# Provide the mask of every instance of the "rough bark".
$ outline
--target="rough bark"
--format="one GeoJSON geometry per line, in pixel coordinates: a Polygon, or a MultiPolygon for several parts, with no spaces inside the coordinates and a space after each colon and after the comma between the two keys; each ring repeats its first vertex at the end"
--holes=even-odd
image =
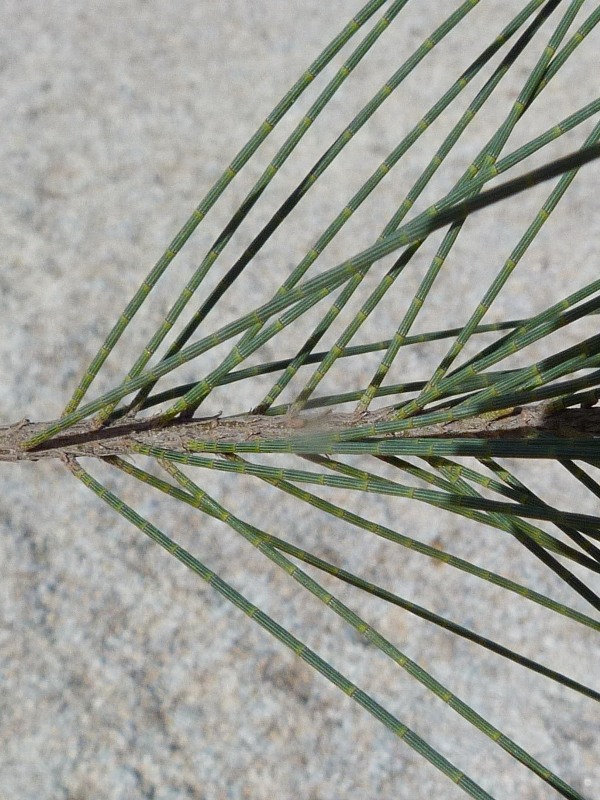
{"type": "MultiPolygon", "coordinates": [[[[0,426],[0,461],[34,461],[42,458],[122,456],[135,453],[137,444],[149,445],[187,453],[192,442],[246,442],[258,439],[292,439],[305,434],[334,433],[352,428],[392,420],[394,411],[390,408],[358,415],[338,412],[289,416],[246,415],[193,419],[178,419],[161,426],[157,418],[125,419],[97,428],[93,420],[86,420],[71,427],[66,431],[34,449],[26,449],[25,444],[31,437],[51,426],[51,422],[32,422],[26,419],[8,426],[0,426]]],[[[493,419],[486,415],[396,432],[381,438],[431,437],[444,438],[473,437],[485,439],[498,438],[523,438],[535,436],[537,432],[545,432],[567,438],[591,437],[600,434],[600,408],[565,409],[551,412],[549,403],[540,403],[499,412],[500,416],[493,419]]]]}

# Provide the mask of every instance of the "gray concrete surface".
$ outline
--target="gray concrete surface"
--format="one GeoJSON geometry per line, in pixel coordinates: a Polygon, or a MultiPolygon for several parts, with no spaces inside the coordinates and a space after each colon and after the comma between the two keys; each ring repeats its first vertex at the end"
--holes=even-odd
{"type": "MultiPolygon", "coordinates": [[[[452,798],[463,794],[399,740],[79,485],[58,463],[1,465],[0,536],[0,797],[20,800],[293,798],[452,798]]],[[[0,5],[1,222],[0,311],[0,422],[56,417],[121,309],[191,211],[288,87],[361,4],[355,0],[334,3],[263,0],[44,2],[5,0],[0,5]]],[[[224,527],[169,503],[100,466],[93,473],[350,677],[499,798],[548,798],[553,792],[449,710],[224,527]]],[[[236,512],[396,591],[598,688],[600,675],[598,636],[526,602],[303,508],[248,480],[231,481],[210,473],[197,480],[236,512]]],[[[384,605],[323,580],[398,646],[587,797],[600,797],[599,717],[595,704],[384,605]]],[[[481,3],[463,25],[425,62],[360,134],[209,320],[208,331],[269,295],[376,165],[523,3],[481,3]]],[[[490,321],[531,314],[598,276],[598,166],[581,174],[489,313],[490,321]]],[[[312,130],[301,153],[290,160],[206,281],[208,289],[361,105],[457,3],[412,2],[312,130]]],[[[374,519],[488,567],[590,613],[589,608],[505,536],[414,504],[338,496],[338,500],[374,519]]],[[[416,329],[425,330],[464,320],[549,191],[547,186],[484,214],[462,236],[416,329]]],[[[171,282],[157,291],[91,389],[94,396],[118,382],[190,273],[293,125],[286,118],[174,262],[171,282]]],[[[373,241],[440,141],[442,128],[434,125],[321,258],[318,269],[330,266],[373,241]]],[[[594,98],[600,46],[597,34],[584,43],[516,131],[513,148],[594,98]]],[[[504,116],[534,61],[522,59],[422,201],[442,195],[504,116]]],[[[518,472],[560,506],[597,514],[597,504],[560,470],[517,466],[518,472]]],[[[405,274],[376,321],[368,321],[358,341],[389,336],[434,251],[429,248],[405,274]]],[[[444,352],[439,346],[407,352],[392,380],[423,378],[444,352]]],[[[218,391],[206,410],[231,412],[250,407],[270,385],[264,380],[239,393],[218,391]]],[[[322,392],[361,385],[372,373],[373,362],[345,363],[324,384],[322,392]]],[[[290,354],[309,328],[298,326],[266,349],[268,359],[290,354]]],[[[594,331],[589,321],[544,346],[569,346],[594,331]]],[[[578,148],[584,134],[579,131],[544,154],[542,160],[578,148]]],[[[208,370],[217,358],[210,353],[200,367],[182,369],[184,382],[208,370]]],[[[292,119],[309,106],[303,98],[292,119]]],[[[539,53],[548,31],[533,44],[539,53]]]]}

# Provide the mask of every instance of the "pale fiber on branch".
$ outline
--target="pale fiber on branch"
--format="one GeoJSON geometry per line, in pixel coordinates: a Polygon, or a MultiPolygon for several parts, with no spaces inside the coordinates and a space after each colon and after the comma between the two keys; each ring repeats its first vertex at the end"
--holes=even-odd
{"type": "MultiPolygon", "coordinates": [[[[33,461],[43,458],[70,456],[81,457],[101,457],[134,454],[138,445],[148,445],[185,453],[190,451],[193,442],[247,442],[259,439],[296,439],[304,434],[327,434],[392,420],[395,409],[389,408],[363,414],[332,412],[319,415],[273,416],[247,414],[223,418],[177,419],[161,427],[158,418],[119,420],[97,430],[94,420],[87,420],[73,426],[66,432],[32,450],[25,450],[24,443],[54,423],[50,422],[35,423],[25,420],[6,426],[0,426],[0,461],[33,461]]],[[[567,438],[589,437],[600,434],[600,408],[567,409],[552,412],[546,402],[498,412],[503,415],[492,420],[484,415],[396,432],[381,438],[465,437],[486,439],[497,438],[526,438],[542,431],[567,438]]]]}

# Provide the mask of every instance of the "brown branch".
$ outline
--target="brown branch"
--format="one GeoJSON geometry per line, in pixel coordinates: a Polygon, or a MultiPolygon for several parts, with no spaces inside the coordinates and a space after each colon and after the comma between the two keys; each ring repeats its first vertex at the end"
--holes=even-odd
{"type": "MultiPolygon", "coordinates": [[[[157,418],[116,421],[97,430],[93,420],[85,420],[31,451],[24,448],[25,442],[54,423],[48,422],[35,423],[25,420],[0,428],[0,461],[35,461],[42,458],[123,456],[134,453],[138,444],[149,445],[186,453],[193,441],[238,443],[263,439],[291,439],[303,434],[334,433],[351,428],[392,420],[394,409],[387,408],[357,416],[352,413],[332,412],[318,415],[274,416],[248,414],[223,418],[177,419],[162,427],[157,418]]],[[[600,435],[600,408],[568,409],[552,412],[548,402],[501,411],[496,419],[482,416],[406,430],[388,436],[398,438],[430,437],[445,438],[522,438],[534,435],[537,430],[568,438],[578,438],[600,435]]]]}

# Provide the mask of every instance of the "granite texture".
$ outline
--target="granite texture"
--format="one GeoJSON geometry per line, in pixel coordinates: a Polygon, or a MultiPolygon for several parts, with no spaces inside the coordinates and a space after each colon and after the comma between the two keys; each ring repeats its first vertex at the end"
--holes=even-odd
{"type": "MultiPolygon", "coordinates": [[[[292,798],[453,798],[463,793],[375,720],[88,492],[57,462],[1,465],[0,536],[0,797],[20,800],[292,798]]],[[[0,311],[0,423],[55,418],[131,294],[214,181],[296,78],[362,4],[356,0],[337,2],[262,0],[133,0],[128,2],[4,0],[0,5],[1,222],[0,311]]],[[[90,465],[97,477],[376,698],[498,798],[549,798],[553,791],[496,747],[221,524],[177,506],[103,466],[90,465]]],[[[241,516],[599,689],[600,679],[598,635],[527,602],[306,508],[254,481],[210,472],[199,477],[205,489],[241,516]]],[[[322,580],[402,650],[590,799],[600,796],[598,705],[384,604],[322,580]]],[[[209,332],[268,297],[366,177],[524,3],[482,3],[394,94],[315,187],[205,324],[209,332]]],[[[583,170],[489,312],[489,321],[527,316],[598,277],[598,165],[583,170]]],[[[208,291],[359,108],[457,3],[421,1],[409,4],[309,133],[305,147],[286,164],[204,283],[208,291]]],[[[592,610],[506,535],[413,503],[341,494],[336,499],[367,517],[506,575],[592,614],[592,610]]],[[[415,328],[420,331],[459,323],[466,318],[549,192],[547,185],[470,220],[415,328]]],[[[120,381],[183,284],[293,126],[286,117],[203,223],[174,265],[168,286],[158,288],[91,388],[93,397],[120,381]]],[[[372,242],[425,165],[445,128],[434,124],[322,256],[316,269],[328,268],[372,242]]],[[[531,109],[510,150],[594,99],[600,43],[597,31],[585,41],[531,109]]],[[[419,207],[444,194],[503,118],[536,59],[530,55],[520,60],[422,198],[419,207]]],[[[597,502],[557,466],[515,467],[530,485],[559,506],[597,515],[597,502]]],[[[435,250],[428,245],[357,341],[389,337],[435,250]]],[[[265,378],[240,392],[230,386],[210,397],[205,413],[238,413],[259,400],[271,384],[265,378]]],[[[390,381],[424,378],[445,352],[440,345],[407,351],[390,381]]],[[[373,372],[373,359],[340,364],[318,393],[365,384],[373,372]]],[[[291,355],[317,319],[314,315],[265,349],[265,359],[291,355]]],[[[588,319],[527,353],[533,359],[596,332],[588,319]]],[[[589,124],[528,163],[532,165],[575,149],[591,128],[589,124]]],[[[381,262],[365,282],[366,293],[392,262],[381,262]]],[[[224,350],[205,356],[202,373],[223,358],[224,350]]],[[[536,58],[549,36],[547,27],[532,45],[536,58]]],[[[179,381],[198,378],[198,367],[186,366],[179,381]]],[[[291,114],[294,123],[310,104],[303,98],[291,114]]],[[[464,95],[472,99],[481,78],[464,95]]]]}

